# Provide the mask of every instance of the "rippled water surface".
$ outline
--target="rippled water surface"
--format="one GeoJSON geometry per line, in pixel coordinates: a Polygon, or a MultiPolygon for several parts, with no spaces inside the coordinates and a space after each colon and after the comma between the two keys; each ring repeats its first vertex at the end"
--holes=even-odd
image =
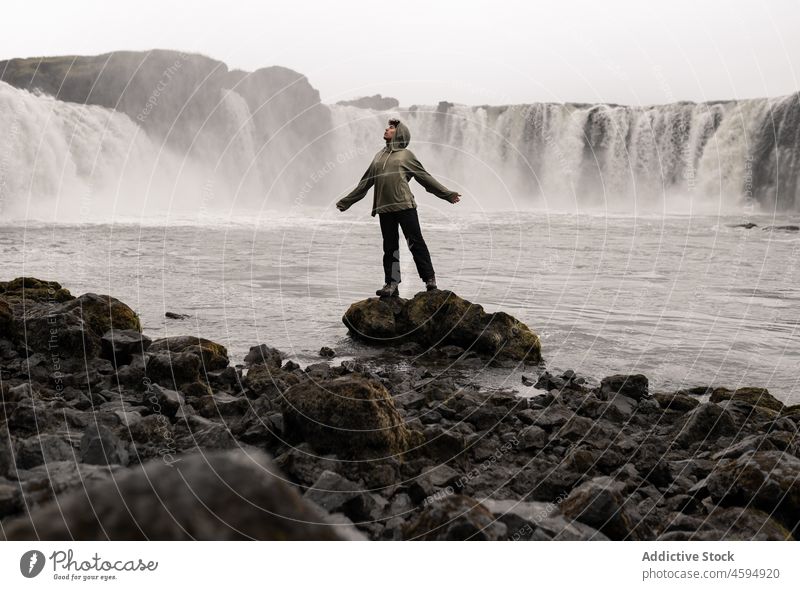
{"type": "MultiPolygon", "coordinates": [[[[551,372],[571,368],[594,379],[618,372],[647,374],[654,390],[710,384],[730,387],[763,386],[782,399],[798,403],[800,290],[798,262],[800,232],[763,229],[767,225],[800,224],[798,218],[749,217],[759,227],[748,229],[728,227],[742,218],[703,216],[645,217],[508,212],[460,216],[443,209],[420,208],[419,213],[441,288],[447,288],[491,311],[505,310],[530,326],[542,338],[544,358],[551,372]]],[[[195,333],[226,344],[234,361],[239,363],[250,346],[264,342],[283,350],[303,364],[320,360],[316,353],[322,345],[333,346],[342,357],[371,350],[350,340],[340,318],[351,302],[372,295],[382,282],[379,220],[362,213],[341,215],[311,210],[307,215],[220,223],[160,222],[77,225],[28,224],[0,228],[4,280],[23,275],[56,280],[76,294],[93,291],[118,297],[139,312],[146,332],[153,337],[195,333]],[[166,310],[192,314],[184,321],[164,319],[166,310]]],[[[408,297],[423,288],[408,251],[403,244],[401,295],[408,297]]],[[[519,371],[488,369],[477,378],[519,388],[519,371]]]]}

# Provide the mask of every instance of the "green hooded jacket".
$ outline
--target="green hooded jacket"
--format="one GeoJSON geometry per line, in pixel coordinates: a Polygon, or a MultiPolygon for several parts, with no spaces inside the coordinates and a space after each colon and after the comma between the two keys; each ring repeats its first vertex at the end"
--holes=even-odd
{"type": "Polygon", "coordinates": [[[417,207],[408,182],[413,176],[428,192],[447,201],[458,192],[447,189],[427,172],[414,154],[407,147],[411,139],[410,129],[402,122],[398,122],[394,137],[376,154],[357,186],[347,195],[339,200],[335,205],[342,211],[347,210],[351,205],[365,197],[369,189],[374,185],[374,200],[371,214],[398,211],[417,207]]]}

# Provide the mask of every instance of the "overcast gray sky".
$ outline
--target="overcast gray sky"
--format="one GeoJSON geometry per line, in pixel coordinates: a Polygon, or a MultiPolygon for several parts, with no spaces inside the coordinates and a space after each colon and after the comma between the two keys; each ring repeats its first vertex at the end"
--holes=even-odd
{"type": "Polygon", "coordinates": [[[167,48],[199,52],[224,61],[232,68],[253,69],[278,64],[304,73],[326,102],[381,92],[399,99],[402,106],[450,101],[468,104],[500,104],[545,101],[609,102],[643,104],[784,95],[798,90],[800,0],[748,1],[659,0],[554,0],[546,2],[489,0],[434,3],[430,0],[309,2],[305,0],[274,2],[137,0],[128,2],[77,0],[68,1],[4,0],[0,58],[101,53],[110,51],[167,48]]]}

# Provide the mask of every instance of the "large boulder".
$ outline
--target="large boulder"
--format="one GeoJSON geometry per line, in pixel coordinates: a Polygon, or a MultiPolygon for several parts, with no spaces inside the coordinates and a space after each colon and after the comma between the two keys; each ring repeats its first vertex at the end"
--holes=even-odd
{"type": "Polygon", "coordinates": [[[729,436],[735,434],[738,430],[732,415],[725,409],[712,402],[708,402],[699,405],[687,413],[679,424],[674,436],[674,442],[679,446],[686,447],[696,442],[712,440],[722,436],[729,436]]]}
{"type": "Polygon", "coordinates": [[[235,451],[192,453],[170,463],[158,459],[117,472],[109,480],[87,486],[12,521],[4,522],[2,530],[7,540],[332,540],[347,538],[344,526],[332,524],[327,514],[301,497],[295,489],[287,485],[264,453],[235,451]]]}
{"type": "Polygon", "coordinates": [[[345,457],[372,458],[402,455],[417,442],[421,442],[406,426],[396,407],[392,396],[380,382],[357,374],[353,374],[322,381],[309,380],[293,385],[284,392],[283,403],[284,435],[292,442],[308,441],[318,452],[329,452],[345,457]]]}
{"type": "Polygon", "coordinates": [[[536,363],[541,362],[541,345],[538,336],[525,325],[505,312],[486,313],[480,305],[472,303],[447,290],[417,293],[411,300],[400,298],[369,298],[352,304],[341,319],[354,338],[374,343],[388,343],[415,342],[425,347],[453,345],[500,360],[506,359],[536,363]]]}
{"type": "Polygon", "coordinates": [[[599,530],[613,540],[646,540],[652,538],[652,533],[644,522],[632,503],[623,492],[624,485],[608,477],[598,477],[584,483],[572,491],[561,505],[561,510],[564,515],[599,530]]]}
{"type": "Polygon", "coordinates": [[[172,355],[180,353],[191,353],[199,358],[205,371],[212,371],[222,369],[228,366],[229,362],[227,350],[224,346],[207,339],[196,336],[173,336],[153,341],[150,345],[148,351],[154,353],[168,353],[172,355]]]}
{"type": "MultiPolygon", "coordinates": [[[[41,300],[26,306],[22,321],[27,345],[37,351],[53,354],[57,353],[64,358],[91,358],[100,354],[102,337],[111,330],[131,330],[141,333],[141,324],[138,316],[129,306],[111,296],[88,293],[59,303],[52,300],[48,301],[41,300]]],[[[17,321],[18,330],[22,330],[17,321]]]]}

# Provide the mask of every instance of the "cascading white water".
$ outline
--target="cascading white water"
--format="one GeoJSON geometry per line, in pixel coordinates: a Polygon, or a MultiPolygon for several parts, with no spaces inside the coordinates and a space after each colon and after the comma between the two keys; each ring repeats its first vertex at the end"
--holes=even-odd
{"type": "MultiPolygon", "coordinates": [[[[105,219],[114,214],[140,214],[149,195],[163,208],[180,169],[181,157],[148,138],[143,130],[126,115],[103,107],[74,104],[20,90],[0,82],[0,129],[4,129],[0,153],[0,213],[4,219],[29,217],[67,221],[79,219],[105,219]]],[[[179,190],[176,195],[187,194],[187,190],[179,190]]]]}
{"type": "MultiPolygon", "coordinates": [[[[343,106],[331,106],[341,137],[351,136],[355,142],[367,141],[379,149],[379,138],[388,117],[394,114],[404,117],[412,132],[411,148],[441,182],[469,196],[474,207],[489,208],[538,206],[556,210],[600,209],[622,212],[735,212],[760,205],[762,212],[776,207],[795,211],[800,205],[800,185],[794,160],[783,154],[779,167],[775,164],[776,152],[762,149],[770,134],[791,136],[796,127],[788,114],[783,116],[784,127],[773,121],[776,111],[796,112],[798,99],[794,96],[718,103],[681,103],[644,107],[605,105],[537,104],[494,107],[441,104],[437,107],[418,107],[390,112],[367,111],[343,106]],[[772,165],[778,168],[783,180],[779,202],[755,199],[760,188],[753,174],[772,165]]],[[[782,147],[792,155],[800,151],[798,144],[782,147]]]]}
{"type": "MultiPolygon", "coordinates": [[[[735,212],[752,205],[763,211],[800,209],[800,110],[798,96],[715,103],[680,103],[647,107],[539,103],[501,106],[470,106],[442,103],[437,107],[418,106],[386,112],[330,104],[330,119],[283,121],[289,116],[265,104],[253,114],[247,101],[233,89],[220,89],[212,111],[200,117],[201,126],[181,130],[192,139],[186,152],[151,134],[126,114],[102,107],[69,103],[0,83],[0,214],[4,219],[32,217],[64,221],[187,213],[252,207],[285,208],[290,203],[329,206],[355,185],[374,153],[383,147],[382,133],[388,117],[396,113],[406,121],[413,133],[410,148],[441,183],[464,194],[463,207],[478,210],[545,208],[556,211],[605,210],[620,212],[735,212]]],[[[166,138],[172,129],[157,130],[166,138]]]]}

